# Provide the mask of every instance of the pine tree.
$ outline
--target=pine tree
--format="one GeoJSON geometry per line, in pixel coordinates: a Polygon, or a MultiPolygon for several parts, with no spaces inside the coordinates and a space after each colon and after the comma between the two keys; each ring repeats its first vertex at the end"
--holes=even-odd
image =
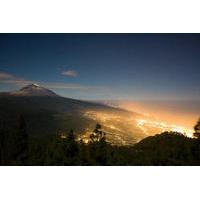
{"type": "Polygon", "coordinates": [[[197,123],[194,127],[195,133],[194,132],[194,137],[198,138],[199,140],[200,138],[200,117],[197,123]]]}
{"type": "Polygon", "coordinates": [[[4,141],[5,137],[4,136],[4,132],[1,128],[0,130],[0,165],[4,164],[3,163],[3,159],[4,147],[5,139],[4,141]]]}
{"type": "Polygon", "coordinates": [[[15,132],[14,130],[12,134],[11,132],[11,138],[10,143],[11,141],[10,147],[11,145],[11,150],[10,157],[12,166],[13,165],[28,165],[28,135],[26,131],[26,125],[24,117],[21,114],[19,117],[17,128],[15,132]]]}
{"type": "Polygon", "coordinates": [[[90,138],[92,142],[98,142],[104,138],[105,138],[105,134],[102,130],[102,128],[100,124],[98,123],[97,123],[95,128],[92,133],[91,132],[90,138]]]}
{"type": "Polygon", "coordinates": [[[107,165],[107,150],[106,135],[104,131],[102,130],[102,126],[99,124],[97,124],[94,130],[90,136],[91,141],[90,146],[90,153],[94,160],[95,160],[97,166],[98,165],[107,165]]]}
{"type": "Polygon", "coordinates": [[[65,161],[65,165],[76,165],[79,161],[79,150],[77,142],[76,143],[75,138],[73,130],[70,130],[70,131],[65,141],[64,142],[64,147],[65,161]]]}
{"type": "Polygon", "coordinates": [[[6,143],[7,142],[5,137],[5,133],[4,126],[3,127],[4,122],[3,119],[0,119],[0,165],[4,165],[4,160],[5,154],[4,156],[6,143]]]}

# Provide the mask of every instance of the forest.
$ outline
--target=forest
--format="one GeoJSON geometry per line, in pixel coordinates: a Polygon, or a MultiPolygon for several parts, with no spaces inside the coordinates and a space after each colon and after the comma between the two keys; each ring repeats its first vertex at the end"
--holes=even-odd
{"type": "Polygon", "coordinates": [[[3,166],[200,166],[200,119],[194,127],[194,137],[190,138],[186,137],[182,134],[177,132],[163,132],[163,133],[148,137],[133,145],[125,146],[118,146],[110,144],[106,141],[106,134],[100,124],[97,124],[90,136],[90,141],[86,144],[82,141],[76,141],[76,134],[71,130],[63,136],[57,134],[49,136],[33,136],[28,134],[26,126],[26,120],[23,116],[19,116],[15,129],[10,130],[0,129],[0,165],[3,166]]]}

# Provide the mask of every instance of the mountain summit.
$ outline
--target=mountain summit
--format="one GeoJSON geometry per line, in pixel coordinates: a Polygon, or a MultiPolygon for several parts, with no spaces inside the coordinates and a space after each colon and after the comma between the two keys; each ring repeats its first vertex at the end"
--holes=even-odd
{"type": "Polygon", "coordinates": [[[13,92],[11,93],[12,95],[27,96],[58,96],[57,94],[50,90],[38,85],[39,84],[31,84],[29,85],[28,85],[22,88],[18,91],[13,92]]]}

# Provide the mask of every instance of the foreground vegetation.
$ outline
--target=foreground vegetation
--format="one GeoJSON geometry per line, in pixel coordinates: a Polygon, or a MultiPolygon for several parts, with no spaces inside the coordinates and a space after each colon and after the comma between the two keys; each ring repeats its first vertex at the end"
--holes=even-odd
{"type": "Polygon", "coordinates": [[[112,146],[106,142],[106,135],[98,123],[96,127],[91,135],[89,144],[85,144],[81,141],[77,142],[72,129],[65,137],[60,137],[60,135],[39,137],[30,136],[26,131],[26,124],[24,118],[20,117],[17,127],[13,130],[0,130],[0,165],[35,165],[56,165],[54,166],[63,165],[67,165],[71,166],[78,165],[85,166],[90,165],[95,166],[99,165],[108,166],[117,166],[121,165],[125,166],[144,165],[152,166],[156,165],[200,165],[200,120],[194,128],[194,136],[197,138],[188,138],[179,133],[171,132],[165,132],[161,134],[145,138],[141,141],[133,146],[112,146]]]}

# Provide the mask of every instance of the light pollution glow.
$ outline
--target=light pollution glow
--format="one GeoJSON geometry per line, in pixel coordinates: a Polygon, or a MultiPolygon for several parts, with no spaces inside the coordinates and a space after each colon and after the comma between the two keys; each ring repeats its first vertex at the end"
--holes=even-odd
{"type": "Polygon", "coordinates": [[[162,130],[162,132],[166,131],[170,131],[177,132],[181,133],[188,137],[192,138],[193,136],[193,130],[189,129],[186,128],[181,126],[175,125],[167,124],[163,122],[152,121],[144,119],[138,119],[137,122],[137,126],[141,128],[144,132],[145,132],[149,131],[144,127],[153,127],[158,128],[162,130]]]}
{"type": "Polygon", "coordinates": [[[176,101],[144,101],[124,100],[121,100],[117,101],[111,101],[105,102],[105,104],[116,107],[125,109],[126,110],[133,112],[140,113],[146,117],[147,117],[148,121],[146,119],[141,118],[141,120],[145,120],[146,127],[149,123],[149,126],[154,124],[159,126],[164,130],[177,131],[191,136],[193,132],[193,128],[197,121],[199,117],[200,109],[199,105],[200,101],[192,101],[188,100],[176,101]]]}
{"type": "MultiPolygon", "coordinates": [[[[182,133],[184,136],[192,138],[193,136],[193,130],[191,129],[186,128],[182,126],[174,124],[170,124],[163,121],[157,120],[147,117],[145,119],[145,115],[144,114],[144,118],[133,115],[132,117],[130,116],[123,116],[118,114],[101,112],[91,111],[87,111],[84,115],[88,118],[100,123],[108,134],[107,135],[108,139],[112,144],[115,139],[115,143],[120,141],[120,143],[124,145],[131,144],[131,139],[135,137],[136,138],[135,142],[137,142],[146,137],[161,133],[166,131],[170,131],[182,133]]],[[[87,129],[81,138],[84,142],[88,143],[89,139],[89,136],[92,130],[92,129],[88,128],[87,129]]]]}

